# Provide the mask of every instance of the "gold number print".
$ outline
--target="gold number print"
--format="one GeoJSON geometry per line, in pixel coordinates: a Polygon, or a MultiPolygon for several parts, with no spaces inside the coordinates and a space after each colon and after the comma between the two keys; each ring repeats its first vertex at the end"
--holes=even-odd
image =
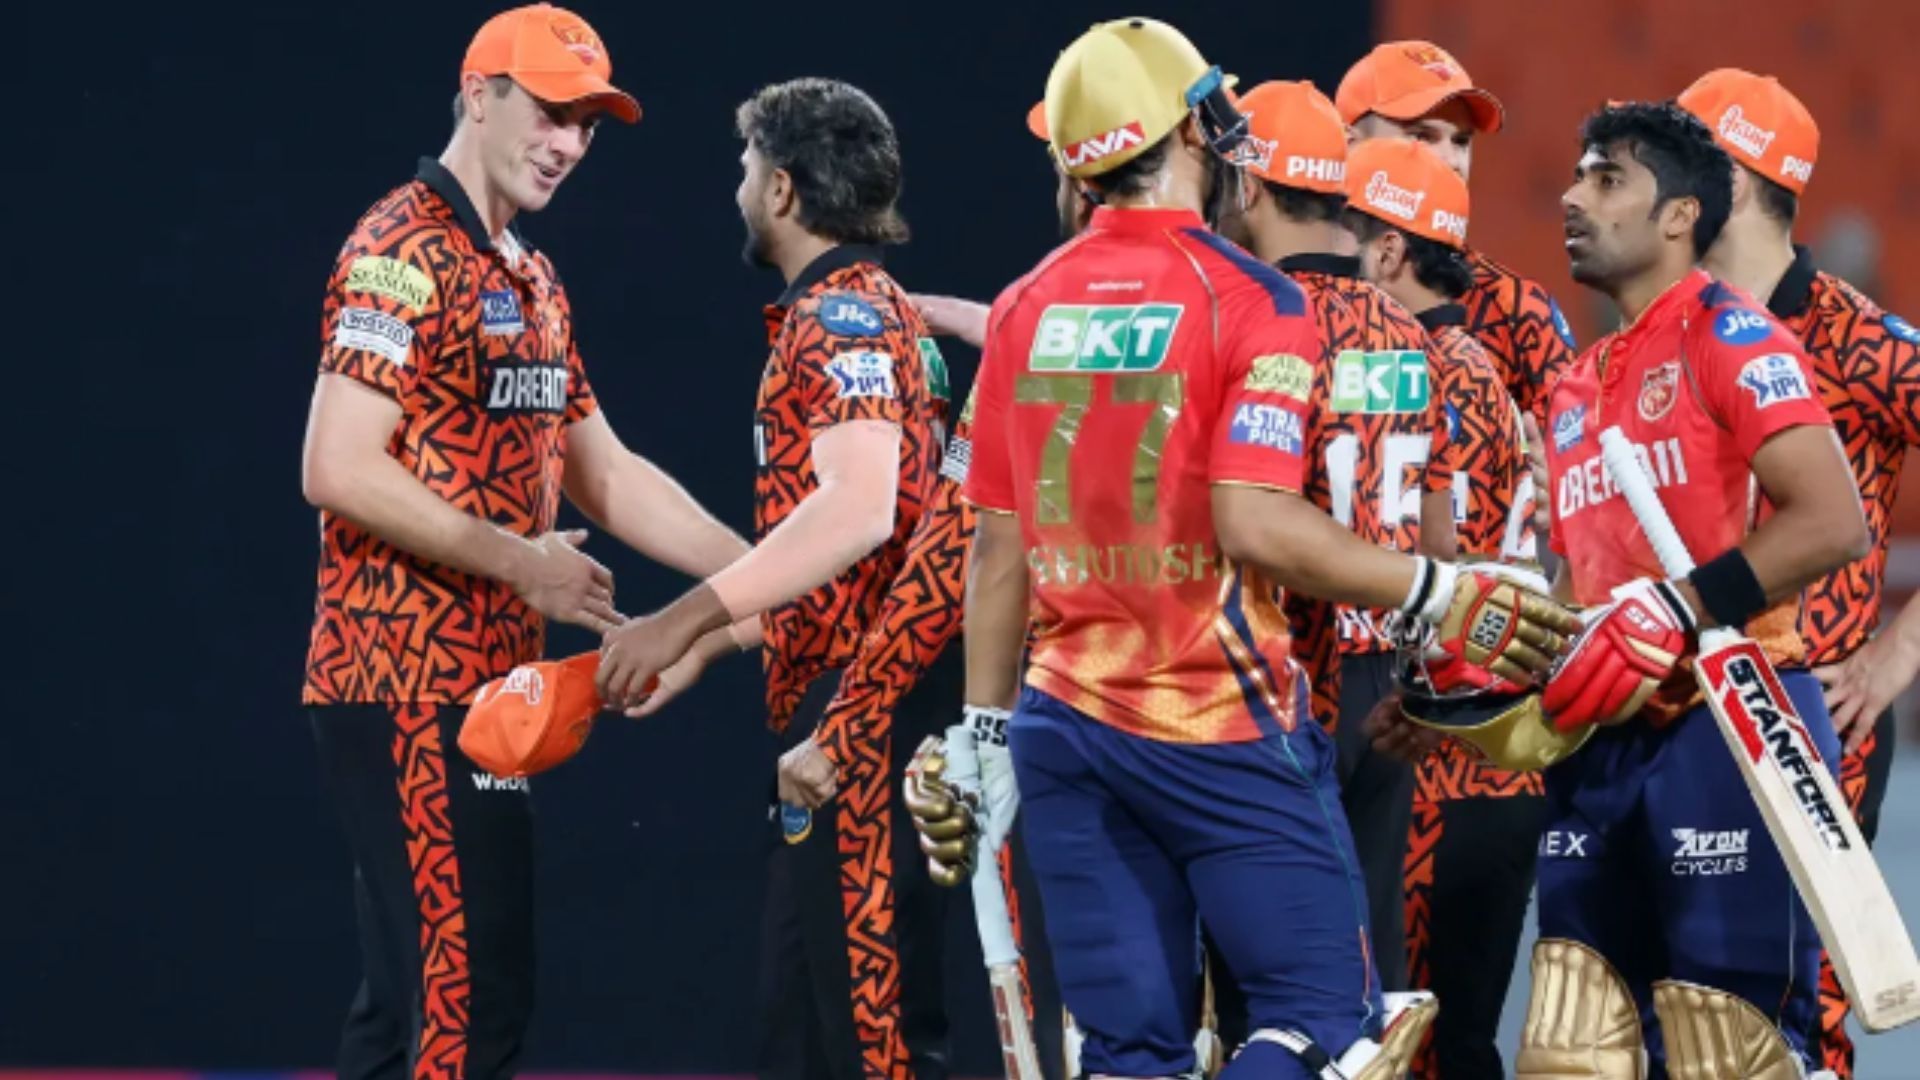
{"type": "Polygon", "coordinates": [[[1015,378],[1015,399],[1017,403],[1062,405],[1045,443],[1036,484],[1036,522],[1042,525],[1066,524],[1071,518],[1069,467],[1072,449],[1083,417],[1092,401],[1093,377],[1089,375],[1022,375],[1015,378]]]}
{"type": "MultiPolygon", "coordinates": [[[[1092,401],[1094,377],[1090,375],[1020,375],[1015,380],[1015,400],[1019,403],[1062,406],[1043,447],[1035,488],[1037,525],[1060,525],[1072,520],[1070,457],[1084,417],[1092,401]]],[[[1165,443],[1184,403],[1184,384],[1180,373],[1113,375],[1113,404],[1152,404],[1134,454],[1131,482],[1133,518],[1138,523],[1152,523],[1157,515],[1157,490],[1165,443]]]]}
{"type": "Polygon", "coordinates": [[[1149,413],[1134,455],[1132,479],[1132,502],[1134,521],[1142,524],[1154,522],[1157,514],[1157,492],[1162,463],[1162,453],[1171,429],[1181,410],[1184,398],[1184,386],[1181,373],[1121,375],[1114,378],[1112,397],[1116,404],[1150,403],[1155,406],[1149,413]]]}

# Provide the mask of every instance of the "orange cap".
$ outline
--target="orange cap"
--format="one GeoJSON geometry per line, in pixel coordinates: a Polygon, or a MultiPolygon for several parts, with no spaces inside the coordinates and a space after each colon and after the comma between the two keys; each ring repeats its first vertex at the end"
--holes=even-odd
{"type": "Polygon", "coordinates": [[[1043,141],[1050,141],[1046,117],[1046,102],[1042,100],[1034,105],[1029,111],[1027,118],[1027,128],[1034,136],[1043,141]]]}
{"type": "Polygon", "coordinates": [[[544,3],[510,9],[485,22],[472,40],[462,65],[462,74],[507,75],[538,99],[552,103],[569,103],[594,97],[614,117],[632,124],[640,119],[640,107],[634,98],[610,84],[611,66],[606,47],[591,26],[572,12],[544,3]]]}
{"type": "Polygon", "coordinates": [[[1496,133],[1503,123],[1503,106],[1490,92],[1475,87],[1465,70],[1448,52],[1427,41],[1409,40],[1381,44],[1349,69],[1337,89],[1335,100],[1341,118],[1351,125],[1370,112],[1396,121],[1418,120],[1449,100],[1459,98],[1468,106],[1476,132],[1496,133]]]}
{"type": "Polygon", "coordinates": [[[1433,150],[1411,139],[1371,139],[1354,145],[1348,153],[1346,190],[1349,208],[1360,211],[1407,232],[1455,248],[1464,248],[1470,207],[1467,186],[1433,150]]]}
{"type": "Polygon", "coordinates": [[[1716,142],[1740,163],[1799,195],[1809,183],[1818,152],[1820,130],[1804,104],[1774,78],[1734,68],[1721,68],[1703,75],[1677,97],[1679,106],[1699,118],[1713,131],[1716,142]]]}
{"type": "Polygon", "coordinates": [[[543,661],[517,666],[505,676],[488,682],[477,692],[457,739],[460,748],[473,762],[499,777],[524,776],[550,769],[576,755],[589,735],[595,717],[602,707],[595,685],[600,656],[596,651],[560,661],[543,661]]]}
{"type": "Polygon", "coordinates": [[[1345,126],[1331,101],[1308,81],[1270,81],[1258,85],[1236,99],[1237,106],[1248,119],[1248,136],[1234,153],[1233,161],[1264,179],[1283,186],[1328,194],[1342,193],[1348,149],[1345,126]]]}

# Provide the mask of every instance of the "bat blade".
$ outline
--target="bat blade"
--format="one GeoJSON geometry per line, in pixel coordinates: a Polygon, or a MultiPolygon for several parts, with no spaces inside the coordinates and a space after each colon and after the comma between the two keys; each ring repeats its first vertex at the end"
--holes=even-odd
{"type": "Polygon", "coordinates": [[[1022,983],[1018,963],[995,965],[988,970],[1007,1080],[1043,1080],[1031,1022],[1026,1013],[1022,983]]]}

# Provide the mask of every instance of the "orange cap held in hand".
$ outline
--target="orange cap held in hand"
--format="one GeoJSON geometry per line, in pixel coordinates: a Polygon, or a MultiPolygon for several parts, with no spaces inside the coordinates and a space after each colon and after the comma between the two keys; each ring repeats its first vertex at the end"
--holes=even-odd
{"type": "Polygon", "coordinates": [[[501,12],[483,25],[470,43],[461,71],[486,76],[508,76],[537,99],[556,104],[592,99],[615,117],[631,125],[640,119],[640,108],[635,98],[611,85],[611,62],[603,41],[587,22],[572,12],[543,2],[501,12]]]}
{"type": "Polygon", "coordinates": [[[1819,129],[1807,107],[1775,78],[1733,68],[1721,68],[1703,75],[1677,97],[1678,106],[1700,119],[1713,132],[1714,139],[1734,160],[1798,195],[1803,193],[1812,173],[1819,149],[1819,129]]]}
{"type": "Polygon", "coordinates": [[[477,692],[457,739],[461,751],[476,764],[498,777],[519,777],[545,771],[573,757],[583,745],[602,706],[594,684],[601,657],[595,651],[559,661],[542,661],[518,666],[504,676],[488,682],[477,692]]]}

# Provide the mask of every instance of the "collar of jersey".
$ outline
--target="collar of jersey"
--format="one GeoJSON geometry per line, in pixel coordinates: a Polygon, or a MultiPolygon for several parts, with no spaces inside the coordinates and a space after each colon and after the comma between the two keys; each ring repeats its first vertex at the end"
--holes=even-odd
{"type": "Polygon", "coordinates": [[[819,255],[800,272],[779,296],[774,306],[782,309],[789,308],[834,273],[861,263],[880,264],[883,256],[878,248],[864,245],[842,244],[831,248],[819,255]]]}
{"type": "Polygon", "coordinates": [[[1648,328],[1661,325],[1677,306],[1696,299],[1703,288],[1714,281],[1703,269],[1695,267],[1672,284],[1651,302],[1638,318],[1618,331],[1617,340],[1620,345],[1629,344],[1648,328]]]}
{"type": "Polygon", "coordinates": [[[1096,208],[1090,222],[1089,229],[1120,233],[1147,233],[1164,231],[1169,229],[1204,228],[1205,224],[1198,213],[1186,208],[1170,207],[1125,207],[1101,206],[1096,208]]]}
{"type": "Polygon", "coordinates": [[[1430,308],[1418,314],[1416,318],[1425,329],[1431,332],[1445,326],[1465,326],[1467,313],[1465,307],[1457,303],[1445,303],[1430,308]]]}
{"type": "MultiPolygon", "coordinates": [[[[491,252],[496,250],[496,246],[485,228],[477,211],[458,180],[437,159],[422,156],[419,160],[415,179],[424,184],[451,210],[477,251],[491,252]]],[[[533,249],[515,223],[509,222],[507,228],[524,252],[531,253],[533,249]]]]}
{"type": "Polygon", "coordinates": [[[1768,298],[1768,309],[1776,318],[1787,319],[1801,314],[1808,307],[1816,274],[1810,251],[1806,246],[1795,244],[1795,258],[1768,298]]]}
{"type": "Polygon", "coordinates": [[[1276,265],[1281,272],[1290,274],[1302,272],[1319,273],[1335,277],[1358,279],[1360,275],[1360,265],[1358,257],[1316,252],[1312,253],[1300,253],[1283,257],[1276,265]]]}

